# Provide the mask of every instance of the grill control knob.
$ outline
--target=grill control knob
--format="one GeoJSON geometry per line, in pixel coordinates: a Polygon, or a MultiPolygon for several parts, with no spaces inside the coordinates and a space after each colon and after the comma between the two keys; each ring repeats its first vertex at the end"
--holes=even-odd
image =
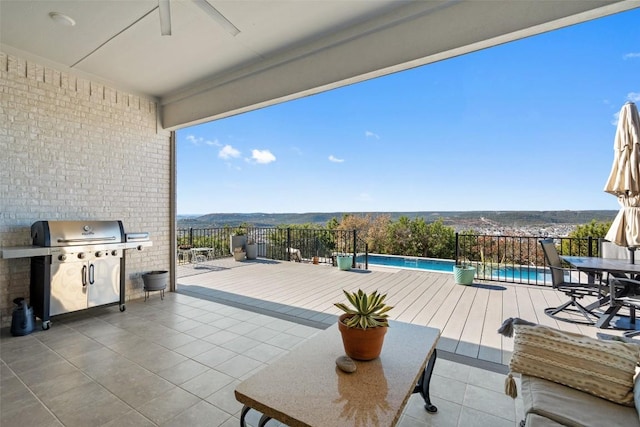
{"type": "Polygon", "coordinates": [[[117,250],[113,250],[111,253],[112,256],[117,256],[118,254],[117,250]]]}
{"type": "Polygon", "coordinates": [[[85,258],[85,254],[83,253],[79,253],[77,257],[80,259],[84,259],[85,258]]]}
{"type": "Polygon", "coordinates": [[[97,257],[101,257],[102,256],[102,252],[99,251],[95,253],[96,258],[97,257]]]}
{"type": "Polygon", "coordinates": [[[58,260],[63,261],[65,261],[67,258],[68,257],[64,254],[62,254],[58,256],[58,260]]]}

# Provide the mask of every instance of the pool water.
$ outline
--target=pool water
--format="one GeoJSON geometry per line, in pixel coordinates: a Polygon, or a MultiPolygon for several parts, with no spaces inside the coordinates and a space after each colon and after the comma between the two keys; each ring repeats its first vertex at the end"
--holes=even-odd
{"type": "MultiPolygon", "coordinates": [[[[368,254],[368,260],[369,264],[391,267],[403,268],[452,273],[456,261],[438,259],[415,257],[409,257],[388,255],[368,254]]],[[[505,266],[485,273],[484,277],[481,271],[479,278],[483,277],[490,279],[529,282],[544,282],[549,280],[548,273],[536,268],[520,268],[516,266],[505,266]]],[[[359,255],[356,260],[359,264],[364,262],[364,255],[359,255]]]]}

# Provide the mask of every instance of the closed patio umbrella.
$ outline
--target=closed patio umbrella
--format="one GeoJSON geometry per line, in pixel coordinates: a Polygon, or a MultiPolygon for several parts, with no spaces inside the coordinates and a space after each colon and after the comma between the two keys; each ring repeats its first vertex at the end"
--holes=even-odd
{"type": "Polygon", "coordinates": [[[608,240],[620,246],[627,246],[631,251],[631,257],[632,263],[634,258],[634,250],[640,246],[640,117],[636,105],[629,101],[621,109],[614,142],[614,159],[610,175],[605,186],[604,191],[617,196],[621,207],[618,213],[605,237],[608,240]]]}

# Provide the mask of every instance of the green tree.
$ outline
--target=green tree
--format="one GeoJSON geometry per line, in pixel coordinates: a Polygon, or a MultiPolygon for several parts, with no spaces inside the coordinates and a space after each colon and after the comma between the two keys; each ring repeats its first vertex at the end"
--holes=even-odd
{"type": "Polygon", "coordinates": [[[603,222],[592,220],[590,223],[576,226],[578,227],[567,236],[573,240],[563,240],[561,244],[561,252],[563,255],[582,256],[589,256],[589,237],[592,237],[591,242],[592,246],[591,251],[591,255],[598,256],[598,239],[604,237],[611,226],[611,221],[603,222]]]}

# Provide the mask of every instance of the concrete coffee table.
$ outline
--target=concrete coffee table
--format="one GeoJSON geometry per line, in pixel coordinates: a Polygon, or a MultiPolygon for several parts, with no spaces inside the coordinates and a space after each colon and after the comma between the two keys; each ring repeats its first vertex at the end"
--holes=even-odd
{"type": "Polygon", "coordinates": [[[430,402],[429,383],[436,357],[435,347],[440,334],[438,329],[392,321],[386,335],[381,357],[372,361],[362,362],[356,361],[357,371],[350,374],[340,371],[335,364],[335,359],[344,354],[343,344],[336,324],[314,336],[237,386],[235,392],[236,399],[244,405],[239,423],[244,427],[246,414],[252,409],[262,413],[259,426],[263,426],[271,418],[290,426],[315,426],[319,427],[344,426],[392,426],[396,424],[410,395],[419,391],[425,400],[425,409],[430,412],[438,411],[430,402]]]}

